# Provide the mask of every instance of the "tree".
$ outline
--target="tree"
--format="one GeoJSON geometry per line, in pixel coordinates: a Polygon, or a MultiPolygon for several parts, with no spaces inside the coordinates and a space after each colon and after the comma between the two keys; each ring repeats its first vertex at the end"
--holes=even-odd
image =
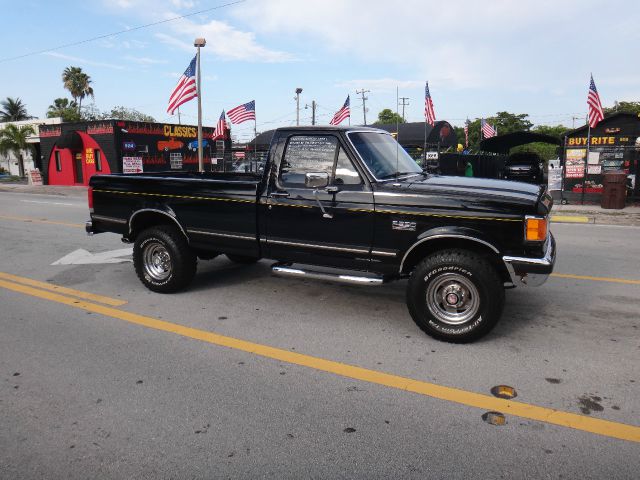
{"type": "Polygon", "coordinates": [[[128,108],[123,106],[114,106],[109,113],[106,112],[102,114],[102,119],[110,119],[123,120],[143,122],[155,122],[155,119],[151,116],[147,115],[132,108],[128,108]]]}
{"type": "Polygon", "coordinates": [[[34,128],[30,125],[17,126],[12,124],[7,124],[0,132],[0,154],[5,155],[10,152],[14,153],[18,160],[19,172],[20,177],[25,177],[23,153],[25,151],[33,151],[33,147],[32,144],[27,143],[27,138],[35,133],[34,128]]]}
{"type": "Polygon", "coordinates": [[[77,111],[80,115],[82,101],[86,96],[94,97],[94,92],[91,86],[92,81],[88,75],[82,71],[81,67],[74,67],[72,66],[67,68],[63,71],[62,78],[64,86],[70,93],[77,105],[77,111]]]}
{"type": "Polygon", "coordinates": [[[610,116],[616,113],[629,113],[637,115],[640,115],[640,102],[632,102],[623,101],[619,102],[615,102],[614,107],[608,107],[603,109],[604,111],[605,117],[610,116]]]}
{"type": "Polygon", "coordinates": [[[373,125],[383,125],[401,123],[405,123],[405,120],[398,114],[390,109],[383,109],[378,115],[378,120],[373,125]]]}
{"type": "MultiPolygon", "coordinates": [[[[532,143],[516,147],[511,150],[511,153],[522,152],[533,152],[539,155],[543,161],[558,157],[558,146],[553,144],[538,142],[532,143]]],[[[558,138],[562,141],[565,133],[570,129],[562,125],[553,126],[539,125],[532,129],[533,132],[549,135],[558,138]]]]}
{"type": "MultiPolygon", "coordinates": [[[[514,114],[504,111],[497,112],[495,116],[485,117],[485,120],[498,131],[498,135],[520,131],[529,131],[533,125],[528,119],[528,114],[514,114]]],[[[473,151],[480,151],[480,143],[483,138],[480,133],[481,129],[481,119],[476,119],[469,122],[469,148],[473,151]]],[[[464,133],[462,127],[455,127],[457,136],[459,143],[464,144],[464,133]]]]}
{"type": "Polygon", "coordinates": [[[32,117],[28,115],[26,105],[18,98],[8,97],[0,103],[1,110],[0,111],[0,121],[5,122],[18,121],[31,119],[32,117]]]}
{"type": "Polygon", "coordinates": [[[77,111],[77,105],[74,101],[70,101],[66,98],[56,98],[53,103],[48,107],[47,114],[47,118],[52,118],[61,117],[64,122],[72,122],[80,120],[80,116],[77,111]]]}

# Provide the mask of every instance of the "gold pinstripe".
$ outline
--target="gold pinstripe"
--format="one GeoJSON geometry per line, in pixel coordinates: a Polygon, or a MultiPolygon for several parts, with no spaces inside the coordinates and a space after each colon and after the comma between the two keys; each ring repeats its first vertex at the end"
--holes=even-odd
{"type": "Polygon", "coordinates": [[[236,199],[227,198],[194,196],[176,195],[165,194],[155,193],[133,192],[118,191],[108,190],[95,189],[92,191],[99,193],[108,193],[126,195],[151,196],[170,198],[189,199],[195,200],[216,201],[222,201],[244,203],[255,203],[254,200],[236,199]]]}
{"type": "MultiPolygon", "coordinates": [[[[370,213],[378,213],[408,215],[423,216],[441,218],[451,218],[473,220],[497,221],[512,222],[522,222],[524,219],[519,219],[492,217],[453,215],[440,214],[423,212],[414,212],[391,210],[376,210],[351,208],[347,211],[370,213]]],[[[108,193],[126,195],[148,196],[210,201],[218,201],[242,203],[254,203],[254,200],[239,199],[212,197],[189,196],[154,193],[135,192],[115,191],[111,190],[93,189],[97,193],[108,193]]],[[[277,203],[268,205],[301,208],[315,208],[315,206],[300,204],[277,203]]]]}

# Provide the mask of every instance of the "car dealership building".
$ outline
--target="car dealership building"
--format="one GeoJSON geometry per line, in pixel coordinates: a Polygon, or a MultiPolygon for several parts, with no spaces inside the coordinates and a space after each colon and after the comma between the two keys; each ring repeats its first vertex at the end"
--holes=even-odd
{"type": "MultiPolygon", "coordinates": [[[[197,126],[115,120],[103,120],[40,126],[39,132],[40,142],[40,157],[37,165],[42,172],[46,183],[53,185],[87,185],[91,176],[95,174],[122,173],[134,173],[172,170],[198,170],[197,145],[197,126]]],[[[203,157],[205,170],[216,170],[226,150],[230,151],[229,140],[213,140],[214,128],[203,127],[203,157]]],[[[228,130],[225,137],[229,138],[228,130]]]]}

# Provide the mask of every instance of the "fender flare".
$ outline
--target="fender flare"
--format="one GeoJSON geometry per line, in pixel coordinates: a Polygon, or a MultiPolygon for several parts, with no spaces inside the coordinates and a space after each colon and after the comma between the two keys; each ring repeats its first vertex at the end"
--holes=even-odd
{"type": "Polygon", "coordinates": [[[172,220],[180,230],[187,240],[189,242],[189,238],[186,231],[177,219],[175,215],[172,211],[168,211],[155,208],[142,208],[132,213],[128,220],[128,237],[130,237],[133,232],[133,227],[135,218],[138,214],[150,212],[163,215],[172,220]]]}
{"type": "Polygon", "coordinates": [[[436,227],[421,233],[416,240],[404,253],[399,269],[399,273],[403,273],[405,261],[414,250],[421,245],[433,240],[450,238],[455,239],[461,239],[478,243],[487,247],[493,251],[496,255],[500,255],[500,251],[493,241],[481,232],[474,229],[462,227],[436,227]]]}

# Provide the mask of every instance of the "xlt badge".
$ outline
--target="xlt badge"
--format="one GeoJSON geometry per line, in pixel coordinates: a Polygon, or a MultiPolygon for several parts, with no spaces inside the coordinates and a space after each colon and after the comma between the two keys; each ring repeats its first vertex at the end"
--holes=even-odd
{"type": "Polygon", "coordinates": [[[415,231],[416,229],[416,222],[408,221],[396,220],[392,220],[392,229],[394,230],[409,231],[415,231]]]}

